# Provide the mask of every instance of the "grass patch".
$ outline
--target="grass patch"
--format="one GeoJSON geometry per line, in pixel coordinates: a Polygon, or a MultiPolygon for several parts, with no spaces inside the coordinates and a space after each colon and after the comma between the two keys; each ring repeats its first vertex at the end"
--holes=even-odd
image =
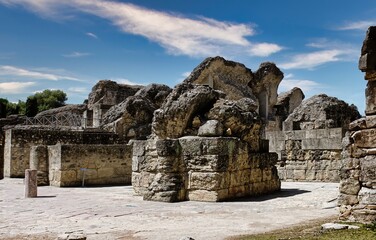
{"type": "Polygon", "coordinates": [[[335,222],[335,219],[332,218],[312,221],[303,224],[266,233],[229,238],[229,240],[295,240],[299,239],[310,240],[372,240],[376,239],[376,223],[367,225],[357,224],[353,224],[360,227],[359,229],[355,229],[335,230],[325,231],[321,230],[321,225],[325,223],[331,222],[335,222]]]}

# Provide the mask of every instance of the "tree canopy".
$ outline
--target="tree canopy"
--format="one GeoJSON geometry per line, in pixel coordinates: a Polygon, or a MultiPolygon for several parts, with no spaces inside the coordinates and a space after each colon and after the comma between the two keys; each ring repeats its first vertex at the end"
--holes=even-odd
{"type": "Polygon", "coordinates": [[[42,92],[35,93],[27,98],[26,102],[19,100],[18,103],[14,103],[10,102],[6,99],[0,98],[0,118],[2,118],[14,114],[18,114],[25,115],[29,117],[33,117],[40,112],[51,109],[59,107],[64,106],[67,99],[66,93],[60,90],[51,90],[47,89],[42,92]]]}

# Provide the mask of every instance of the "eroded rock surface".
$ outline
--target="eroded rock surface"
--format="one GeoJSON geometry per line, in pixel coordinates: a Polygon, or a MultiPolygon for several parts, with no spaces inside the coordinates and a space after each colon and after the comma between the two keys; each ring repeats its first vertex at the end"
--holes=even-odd
{"type": "Polygon", "coordinates": [[[341,127],[347,130],[349,123],[361,117],[357,109],[354,105],[349,105],[345,102],[334,97],[330,97],[324,94],[320,94],[312,97],[302,102],[302,104],[293,111],[293,113],[289,115],[285,122],[286,128],[283,130],[306,130],[311,129],[334,128],[341,127]]]}
{"type": "Polygon", "coordinates": [[[93,87],[88,99],[88,108],[91,109],[94,104],[115,105],[125,100],[127,97],[132,96],[139,90],[143,88],[143,86],[131,85],[123,84],[119,84],[114,81],[108,80],[101,80],[93,87]]]}

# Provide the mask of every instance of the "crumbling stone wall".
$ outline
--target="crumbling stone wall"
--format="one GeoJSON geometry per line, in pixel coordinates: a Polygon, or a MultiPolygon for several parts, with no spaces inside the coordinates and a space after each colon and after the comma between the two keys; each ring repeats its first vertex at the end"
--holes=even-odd
{"type": "Polygon", "coordinates": [[[360,117],[356,108],[336,98],[321,94],[312,97],[302,102],[286,119],[283,123],[282,131],[266,131],[266,138],[269,139],[270,151],[277,152],[279,157],[278,171],[281,179],[292,181],[315,181],[338,182],[341,163],[342,140],[350,122],[360,117]]]}
{"type": "Polygon", "coordinates": [[[275,166],[277,155],[268,153],[251,152],[246,142],[242,141],[237,138],[223,137],[183,137],[178,139],[138,141],[133,141],[132,184],[136,193],[142,195],[145,200],[152,200],[169,202],[186,200],[201,201],[219,201],[236,197],[262,195],[281,189],[275,166]]]}
{"type": "Polygon", "coordinates": [[[351,123],[349,131],[343,141],[344,148],[342,153],[344,162],[340,172],[340,191],[338,203],[340,207],[340,219],[370,223],[376,221],[376,54],[376,26],[371,26],[368,30],[363,45],[359,62],[359,69],[365,73],[365,79],[368,80],[366,91],[366,116],[351,123]]]}
{"type": "Polygon", "coordinates": [[[22,126],[18,126],[13,128],[5,130],[4,159],[4,176],[9,177],[24,177],[24,173],[25,169],[29,168],[30,148],[37,145],[55,145],[56,143],[67,144],[112,144],[117,142],[117,137],[115,133],[86,131],[60,130],[55,130],[50,128],[36,127],[35,128],[22,126]]]}
{"type": "Polygon", "coordinates": [[[84,144],[68,145],[57,144],[52,146],[48,146],[49,172],[49,179],[50,185],[62,187],[73,186],[81,186],[84,180],[85,186],[96,185],[131,184],[131,169],[132,167],[131,158],[132,145],[82,145],[84,144]]]}

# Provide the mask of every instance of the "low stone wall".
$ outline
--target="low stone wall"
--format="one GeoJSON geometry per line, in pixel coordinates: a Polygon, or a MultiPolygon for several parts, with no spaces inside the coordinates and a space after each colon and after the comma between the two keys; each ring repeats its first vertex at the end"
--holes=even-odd
{"type": "Polygon", "coordinates": [[[200,201],[219,201],[236,197],[260,195],[280,190],[280,183],[275,165],[277,158],[276,153],[254,153],[249,151],[248,144],[236,138],[224,137],[183,137],[178,139],[137,141],[133,141],[132,178],[132,184],[136,193],[142,195],[145,200],[152,200],[169,202],[189,200],[200,201]]]}
{"type": "Polygon", "coordinates": [[[54,145],[58,143],[65,144],[112,144],[117,142],[117,135],[113,133],[85,131],[42,129],[44,128],[34,129],[13,128],[5,131],[4,158],[4,177],[24,177],[24,171],[29,168],[30,147],[38,145],[54,145]]]}
{"type": "Polygon", "coordinates": [[[293,181],[314,181],[335,182],[339,182],[339,170],[342,164],[341,157],[343,132],[342,128],[332,128],[330,129],[294,130],[295,131],[280,131],[266,132],[266,138],[269,139],[269,147],[271,152],[277,152],[279,157],[278,172],[279,176],[282,180],[293,181]]]}
{"type": "Polygon", "coordinates": [[[96,185],[104,185],[131,184],[131,173],[132,165],[131,161],[132,149],[132,145],[84,145],[80,144],[74,145],[64,145],[59,144],[52,146],[48,146],[49,170],[49,179],[50,185],[62,187],[73,186],[81,186],[84,180],[85,186],[96,185]]]}

